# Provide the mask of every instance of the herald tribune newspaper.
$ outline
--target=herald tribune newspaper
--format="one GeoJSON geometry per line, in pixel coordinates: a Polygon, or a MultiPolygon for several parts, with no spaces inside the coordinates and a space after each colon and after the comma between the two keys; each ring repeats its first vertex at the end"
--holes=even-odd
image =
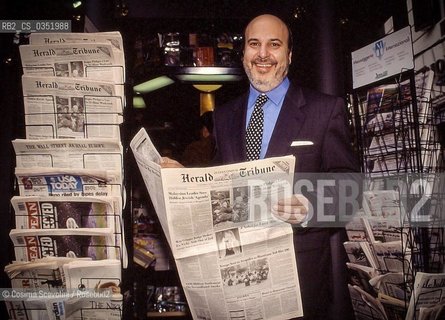
{"type": "Polygon", "coordinates": [[[55,76],[60,77],[87,78],[99,80],[107,79],[116,84],[124,84],[124,66],[118,62],[115,56],[112,45],[108,42],[98,43],[93,42],[91,43],[73,43],[34,45],[21,45],[19,48],[24,75],[55,76]]]}
{"type": "Polygon", "coordinates": [[[123,87],[110,82],[76,78],[29,76],[23,75],[22,80],[25,113],[26,133],[27,139],[64,138],[120,138],[119,125],[122,121],[122,115],[125,98],[123,94],[123,87]]]}
{"type": "Polygon", "coordinates": [[[229,165],[204,168],[194,168],[162,169],[159,165],[161,158],[145,130],[141,129],[135,136],[130,144],[173,254],[192,315],[196,319],[228,319],[232,318],[287,319],[302,316],[301,296],[293,243],[293,232],[289,224],[277,220],[271,215],[270,207],[277,199],[291,194],[295,158],[291,156],[273,158],[229,165]]]}

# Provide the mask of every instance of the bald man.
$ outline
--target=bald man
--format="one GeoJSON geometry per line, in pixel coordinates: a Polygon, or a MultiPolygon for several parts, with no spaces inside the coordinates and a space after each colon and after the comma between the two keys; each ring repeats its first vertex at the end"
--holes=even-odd
{"type": "MultiPolygon", "coordinates": [[[[289,29],[281,19],[272,15],[262,15],[253,19],[245,28],[244,50],[242,62],[250,83],[249,91],[235,100],[214,110],[214,132],[216,140],[216,163],[225,164],[246,161],[246,133],[257,97],[261,94],[266,94],[268,98],[263,107],[264,117],[263,133],[259,158],[263,158],[293,154],[296,158],[295,173],[346,172],[359,172],[358,161],[351,148],[351,140],[344,101],[340,98],[323,94],[292,84],[287,76],[292,57],[292,37],[289,29]],[[292,141],[311,141],[311,145],[294,147],[292,141]]],[[[308,212],[308,201],[317,201],[296,193],[292,198],[280,201],[273,207],[272,214],[294,226],[294,240],[302,297],[304,319],[352,319],[352,310],[348,300],[343,307],[334,304],[350,299],[347,291],[345,257],[341,241],[333,242],[334,235],[343,231],[336,228],[304,227],[308,212]],[[344,297],[336,301],[333,297],[344,297]],[[331,251],[331,244],[336,250],[331,251]]]]}

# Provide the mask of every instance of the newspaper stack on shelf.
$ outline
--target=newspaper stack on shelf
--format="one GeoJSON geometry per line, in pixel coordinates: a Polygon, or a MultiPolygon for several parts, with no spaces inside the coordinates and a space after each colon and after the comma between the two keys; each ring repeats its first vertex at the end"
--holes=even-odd
{"type": "Polygon", "coordinates": [[[127,258],[123,230],[122,209],[125,204],[123,181],[123,150],[121,142],[120,127],[125,106],[124,84],[125,80],[125,65],[122,37],[118,31],[88,34],[72,33],[30,34],[30,45],[20,45],[20,52],[23,70],[22,83],[24,102],[26,139],[14,139],[13,145],[16,156],[16,175],[19,194],[10,200],[15,214],[15,229],[10,230],[10,238],[14,245],[15,261],[6,268],[11,280],[13,290],[28,290],[29,295],[19,299],[5,301],[12,319],[55,319],[62,315],[66,319],[122,319],[121,269],[127,265],[127,258]],[[59,295],[38,295],[39,290],[58,291],[59,295]]]}
{"type": "Polygon", "coordinates": [[[91,80],[87,78],[78,78],[39,76],[29,76],[23,75],[22,84],[24,100],[24,107],[27,139],[61,138],[107,138],[120,139],[119,125],[122,121],[122,117],[124,102],[123,87],[107,81],[91,80]]]}
{"type": "Polygon", "coordinates": [[[207,168],[192,168],[162,169],[159,165],[161,158],[144,129],[141,129],[132,140],[130,145],[174,257],[189,308],[194,319],[228,319],[232,318],[285,319],[303,316],[299,283],[292,238],[293,234],[291,226],[274,218],[271,213],[271,202],[283,196],[289,196],[292,191],[293,170],[295,161],[293,156],[281,157],[207,168]]]}
{"type": "Polygon", "coordinates": [[[349,275],[350,293],[357,317],[376,319],[404,319],[411,294],[413,275],[412,254],[416,249],[411,242],[412,237],[406,215],[406,206],[400,198],[400,191],[392,190],[371,190],[363,192],[363,211],[345,226],[349,240],[344,245],[350,261],[347,265],[349,275]]]}
{"type": "Polygon", "coordinates": [[[14,299],[5,300],[11,319],[54,319],[50,315],[55,311],[65,315],[65,319],[75,320],[86,319],[122,319],[122,296],[120,291],[121,265],[120,260],[104,260],[92,261],[88,258],[47,257],[28,262],[14,262],[6,266],[5,269],[16,291],[31,298],[25,301],[14,299]],[[35,292],[46,293],[39,295],[33,296],[35,292]],[[97,294],[91,294],[93,288],[97,294]]]}

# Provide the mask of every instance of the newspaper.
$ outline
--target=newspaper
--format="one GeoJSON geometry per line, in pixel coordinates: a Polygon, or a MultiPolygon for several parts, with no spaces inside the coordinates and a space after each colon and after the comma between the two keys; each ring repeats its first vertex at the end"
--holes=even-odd
{"type": "Polygon", "coordinates": [[[439,305],[428,308],[421,307],[420,309],[419,316],[418,320],[440,320],[444,318],[445,312],[445,303],[443,300],[439,305]]]}
{"type": "Polygon", "coordinates": [[[435,274],[431,273],[417,272],[415,279],[414,286],[409,305],[406,319],[424,319],[419,317],[420,309],[423,308],[430,308],[435,307],[440,304],[442,307],[445,302],[445,273],[437,273],[435,274]]]}
{"type": "Polygon", "coordinates": [[[412,282],[412,276],[409,274],[405,274],[401,272],[396,273],[389,273],[378,275],[374,277],[370,280],[370,284],[380,293],[386,296],[392,297],[402,301],[408,301],[410,297],[411,293],[411,289],[408,284],[412,282]]]}
{"type": "Polygon", "coordinates": [[[270,214],[270,205],[282,196],[291,196],[293,172],[295,160],[293,156],[280,157],[230,165],[205,168],[160,169],[160,157],[145,130],[141,129],[135,136],[130,144],[172,251],[193,318],[198,319],[248,318],[265,319],[285,319],[302,316],[303,312],[293,242],[293,231],[289,224],[277,220],[270,214]]]}
{"type": "Polygon", "coordinates": [[[31,139],[60,138],[109,138],[120,139],[119,125],[122,121],[122,115],[125,98],[123,94],[123,87],[110,82],[76,78],[70,78],[46,76],[24,76],[22,78],[26,131],[26,138],[31,139]]]}
{"type": "Polygon", "coordinates": [[[351,285],[348,284],[349,291],[356,319],[377,320],[388,320],[385,310],[383,306],[379,300],[360,288],[359,286],[351,285]]]}
{"type": "Polygon", "coordinates": [[[88,43],[29,45],[22,45],[19,47],[23,71],[25,75],[48,76],[83,78],[86,77],[91,79],[102,80],[106,79],[116,84],[124,84],[124,67],[115,57],[112,44],[103,42],[105,43],[88,43]]]}
{"type": "MultiPolygon", "coordinates": [[[[29,37],[29,43],[35,45],[59,44],[68,43],[110,43],[116,60],[118,65],[125,67],[125,62],[123,40],[119,31],[112,31],[110,32],[82,33],[31,33],[29,37]]],[[[123,69],[124,79],[125,77],[125,69],[123,69]]]]}
{"type": "Polygon", "coordinates": [[[11,299],[5,299],[5,303],[7,310],[9,318],[7,319],[16,320],[48,320],[50,319],[47,311],[46,306],[44,301],[35,300],[31,301],[27,301],[11,299]]]}
{"type": "Polygon", "coordinates": [[[109,259],[116,259],[120,257],[119,250],[115,242],[115,236],[111,228],[80,228],[78,229],[12,229],[9,234],[14,246],[15,256],[17,261],[32,261],[36,259],[49,256],[84,257],[89,257],[94,260],[109,259]]]}
{"type": "Polygon", "coordinates": [[[120,201],[120,197],[31,197],[15,196],[11,198],[11,203],[15,212],[16,229],[51,229],[64,228],[68,229],[85,228],[99,228],[106,227],[111,228],[113,232],[120,233],[120,220],[121,216],[120,201]]]}
{"type": "Polygon", "coordinates": [[[51,295],[40,296],[37,298],[30,298],[22,300],[16,299],[5,299],[6,306],[8,311],[9,319],[14,320],[122,320],[122,313],[123,301],[122,296],[118,297],[113,296],[109,297],[87,298],[82,297],[82,292],[78,291],[72,298],[60,298],[56,293],[53,298],[51,295]],[[77,295],[81,298],[74,297],[77,295]]]}
{"type": "Polygon", "coordinates": [[[57,197],[64,196],[121,196],[121,184],[113,174],[113,171],[88,169],[43,168],[16,168],[15,171],[20,196],[53,196],[57,197]]]}
{"type": "Polygon", "coordinates": [[[39,290],[45,290],[50,292],[59,290],[65,287],[63,281],[63,276],[60,267],[64,264],[74,260],[74,258],[64,257],[46,257],[41,259],[37,259],[33,261],[20,262],[16,261],[5,266],[5,271],[8,275],[11,281],[11,287],[26,290],[31,290],[31,292],[39,290]]]}
{"type": "Polygon", "coordinates": [[[123,298],[120,290],[121,278],[121,261],[112,259],[92,261],[88,258],[47,257],[29,262],[15,262],[6,266],[5,270],[10,278],[14,293],[14,299],[6,303],[10,313],[11,319],[69,319],[76,320],[121,319],[123,298]]]}
{"type": "Polygon", "coordinates": [[[16,167],[21,168],[59,168],[82,169],[99,169],[112,171],[116,177],[117,181],[122,184],[123,171],[123,149],[120,141],[113,139],[45,139],[41,140],[21,139],[16,139],[12,141],[16,156],[16,167]]]}

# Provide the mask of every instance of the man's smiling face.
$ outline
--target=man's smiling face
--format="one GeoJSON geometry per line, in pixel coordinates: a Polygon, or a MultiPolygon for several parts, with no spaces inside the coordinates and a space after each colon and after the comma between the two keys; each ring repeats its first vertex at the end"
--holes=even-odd
{"type": "Polygon", "coordinates": [[[288,47],[289,32],[285,24],[279,19],[270,15],[263,15],[254,19],[247,27],[245,33],[245,42],[243,60],[243,65],[246,73],[251,83],[258,91],[267,92],[277,87],[283,80],[287,74],[291,58],[291,53],[288,47]]]}

